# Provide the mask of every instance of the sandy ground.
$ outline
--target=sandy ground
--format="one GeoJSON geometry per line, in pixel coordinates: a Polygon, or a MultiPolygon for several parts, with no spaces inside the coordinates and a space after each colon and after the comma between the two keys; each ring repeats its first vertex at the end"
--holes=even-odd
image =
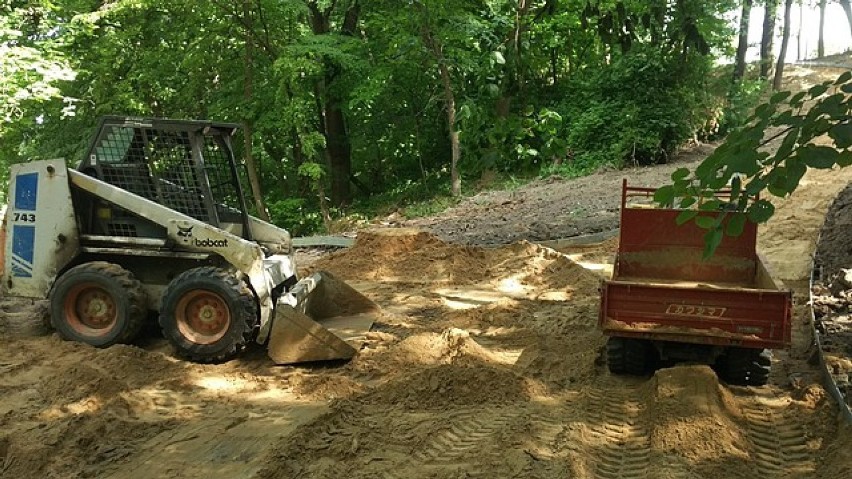
{"type": "MultiPolygon", "coordinates": [[[[609,375],[601,355],[605,339],[596,328],[598,287],[617,240],[557,251],[522,241],[492,248],[467,244],[504,230],[483,213],[491,203],[452,212],[466,228],[434,227],[440,236],[403,227],[361,233],[355,247],[320,259],[312,265],[343,277],[383,307],[385,312],[358,357],[347,363],[278,368],[258,349],[223,365],[197,365],[174,359],[164,341],[152,336],[135,345],[98,350],[49,336],[24,339],[0,336],[0,477],[197,478],[396,478],[520,477],[631,478],[852,478],[852,430],[842,424],[811,363],[810,328],[805,308],[807,267],[829,202],[852,178],[852,169],[811,172],[791,199],[777,202],[779,214],[760,231],[760,249],[797,296],[793,349],[776,353],[769,386],[733,387],[720,382],[708,366],[686,365],[663,369],[647,379],[609,375]]],[[[623,172],[609,172],[574,182],[545,182],[514,193],[528,195],[521,206],[616,196],[623,172]],[[544,200],[535,195],[539,187],[547,190],[544,200]]],[[[591,231],[602,216],[577,214],[577,231],[591,231]]],[[[528,224],[532,213],[522,206],[508,211],[512,224],[528,224]]],[[[556,225],[569,219],[552,215],[541,220],[556,225]]]]}

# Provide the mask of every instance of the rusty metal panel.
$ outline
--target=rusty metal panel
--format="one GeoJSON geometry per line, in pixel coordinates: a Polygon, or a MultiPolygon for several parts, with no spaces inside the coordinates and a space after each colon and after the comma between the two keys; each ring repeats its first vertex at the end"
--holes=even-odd
{"type": "Polygon", "coordinates": [[[784,347],[791,342],[790,318],[791,312],[790,292],[784,291],[768,291],[698,287],[673,287],[666,285],[648,285],[626,282],[607,282],[604,287],[606,302],[602,306],[601,325],[608,334],[651,338],[665,340],[676,340],[687,342],[772,348],[784,347]]]}
{"type": "Polygon", "coordinates": [[[756,242],[756,225],[748,223],[740,237],[724,237],[714,255],[707,260],[703,259],[705,231],[691,222],[678,226],[675,221],[681,210],[628,208],[622,209],[618,267],[619,274],[625,276],[661,278],[670,278],[736,282],[753,281],[756,273],[757,256],[755,248],[756,242]]]}

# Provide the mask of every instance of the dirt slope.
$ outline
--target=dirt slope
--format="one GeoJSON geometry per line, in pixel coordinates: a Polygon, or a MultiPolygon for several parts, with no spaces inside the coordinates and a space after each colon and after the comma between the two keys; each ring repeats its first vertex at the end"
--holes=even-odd
{"type": "MultiPolygon", "coordinates": [[[[840,424],[811,364],[803,276],[827,206],[836,193],[852,179],[852,170],[811,172],[792,199],[778,202],[778,216],[761,230],[760,247],[798,296],[793,350],[777,354],[770,386],[758,388],[729,387],[705,366],[681,366],[660,370],[651,378],[613,377],[600,359],[604,339],[596,328],[599,277],[617,241],[556,251],[523,242],[488,249],[479,245],[533,237],[532,222],[541,223],[541,236],[558,237],[570,228],[581,233],[612,227],[622,171],[575,181],[543,182],[514,193],[515,203],[505,204],[507,192],[474,199],[430,224],[432,232],[395,228],[363,233],[355,247],[319,260],[313,267],[334,271],[378,302],[387,313],[358,357],[347,364],[275,367],[259,349],[224,365],[196,365],[174,359],[161,339],[150,337],[137,344],[100,350],[60,341],[55,336],[27,339],[0,338],[0,477],[227,478],[521,477],[632,478],[836,478],[852,476],[852,430],[840,424]],[[558,214],[568,205],[578,205],[569,219],[558,214]]],[[[664,182],[672,165],[638,174],[649,186],[664,182]]],[[[817,73],[803,73],[799,82],[816,81],[817,73]]]]}

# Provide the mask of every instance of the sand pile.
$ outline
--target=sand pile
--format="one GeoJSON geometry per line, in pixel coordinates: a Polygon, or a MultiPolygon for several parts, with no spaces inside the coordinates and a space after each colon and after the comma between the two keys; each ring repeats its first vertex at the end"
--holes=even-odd
{"type": "Polygon", "coordinates": [[[448,244],[443,242],[433,235],[422,231],[407,229],[382,229],[360,232],[354,246],[347,250],[333,254],[316,262],[313,269],[327,270],[345,279],[365,279],[389,281],[421,281],[465,283],[478,281],[490,275],[485,262],[485,250],[481,248],[448,244]]]}
{"type": "Polygon", "coordinates": [[[570,299],[576,291],[591,291],[597,287],[600,279],[563,255],[552,250],[532,243],[522,242],[499,248],[483,248],[446,243],[429,233],[412,229],[381,229],[361,232],[353,248],[330,255],[316,262],[311,268],[329,271],[345,279],[436,283],[441,284],[494,284],[504,291],[517,293],[536,290],[536,295],[548,300],[547,293],[553,291],[565,293],[560,295],[550,295],[557,300],[570,299]]]}

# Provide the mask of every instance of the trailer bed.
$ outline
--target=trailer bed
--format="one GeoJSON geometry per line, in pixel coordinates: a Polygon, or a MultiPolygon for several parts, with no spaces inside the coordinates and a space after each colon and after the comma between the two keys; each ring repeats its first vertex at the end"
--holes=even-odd
{"type": "Polygon", "coordinates": [[[702,258],[706,231],[691,223],[677,227],[676,218],[682,210],[628,206],[628,200],[633,196],[648,198],[655,190],[647,188],[631,188],[624,184],[622,197],[620,243],[612,278],[603,282],[601,289],[600,325],[608,336],[686,343],[753,348],[785,348],[791,343],[792,293],[774,280],[764,260],[756,252],[756,225],[748,223],[740,237],[725,237],[713,256],[706,260],[702,258]]]}

